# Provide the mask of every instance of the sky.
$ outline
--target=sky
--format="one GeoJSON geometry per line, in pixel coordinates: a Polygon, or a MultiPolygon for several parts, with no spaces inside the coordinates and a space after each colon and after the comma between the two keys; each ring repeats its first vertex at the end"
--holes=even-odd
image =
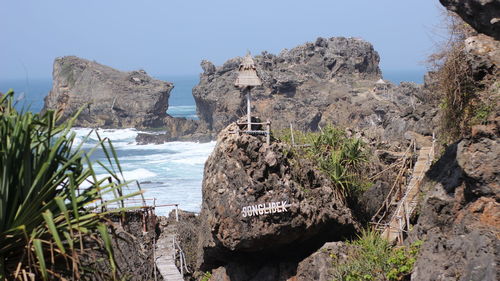
{"type": "Polygon", "coordinates": [[[266,51],[277,54],[284,48],[290,48],[306,42],[314,42],[317,37],[332,37],[337,36],[362,38],[372,43],[380,55],[382,71],[425,71],[424,62],[435,46],[434,29],[441,22],[439,0],[351,0],[347,1],[333,0],[326,1],[264,0],[245,1],[233,0],[145,0],[141,1],[115,0],[95,1],[41,0],[0,0],[0,78],[51,78],[53,60],[59,56],[74,55],[127,71],[141,69],[155,76],[197,74],[201,72],[200,61],[206,58],[218,66],[231,57],[244,56],[248,49],[254,55],[266,51]]]}

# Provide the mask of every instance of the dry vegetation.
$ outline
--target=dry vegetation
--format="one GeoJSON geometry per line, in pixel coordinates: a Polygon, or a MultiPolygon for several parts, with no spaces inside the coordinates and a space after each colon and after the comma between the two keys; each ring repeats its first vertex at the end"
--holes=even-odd
{"type": "Polygon", "coordinates": [[[471,126],[480,123],[486,122],[492,110],[487,100],[489,95],[488,88],[494,82],[494,78],[488,76],[482,77],[478,77],[474,70],[470,61],[470,57],[465,50],[465,39],[478,34],[471,27],[455,14],[446,11],[445,20],[447,33],[449,37],[438,47],[438,51],[430,56],[428,61],[431,67],[434,82],[431,91],[436,93],[435,98],[440,102],[441,114],[441,138],[444,143],[451,143],[470,133],[471,126]]]}

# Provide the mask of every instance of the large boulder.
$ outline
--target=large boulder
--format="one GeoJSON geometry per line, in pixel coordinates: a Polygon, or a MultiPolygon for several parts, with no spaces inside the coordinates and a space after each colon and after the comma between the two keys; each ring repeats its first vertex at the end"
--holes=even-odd
{"type": "Polygon", "coordinates": [[[331,281],[334,277],[333,270],[334,270],[333,266],[334,262],[340,263],[346,261],[349,253],[350,246],[343,242],[329,242],[322,246],[321,248],[299,263],[296,270],[296,281],[307,281],[311,280],[322,281],[331,281]]]}
{"type": "Polygon", "coordinates": [[[456,13],[476,30],[480,32],[493,37],[498,40],[500,40],[500,1],[496,0],[440,0],[441,4],[450,10],[456,13]]]}
{"type": "MultiPolygon", "coordinates": [[[[327,39],[320,38],[314,43],[307,43],[296,47],[290,50],[284,50],[278,56],[265,52],[255,58],[259,76],[263,82],[263,86],[253,90],[252,95],[256,101],[255,106],[260,117],[272,117],[274,122],[285,122],[288,127],[288,120],[296,121],[303,127],[316,128],[321,118],[321,108],[314,108],[318,106],[322,107],[330,103],[329,98],[333,92],[342,92],[347,93],[353,83],[372,85],[381,75],[378,65],[379,56],[371,44],[360,39],[339,37],[327,39]]],[[[198,115],[202,121],[206,122],[210,128],[218,132],[231,122],[236,120],[245,109],[245,99],[234,86],[238,68],[242,58],[237,57],[226,61],[222,66],[218,67],[207,61],[202,62],[203,72],[200,77],[200,83],[192,91],[197,105],[198,115]]]]}
{"type": "Polygon", "coordinates": [[[60,110],[64,119],[74,115],[80,108],[84,107],[76,123],[77,126],[92,127],[154,127],[163,125],[163,120],[167,115],[169,93],[173,87],[172,83],[157,80],[152,78],[142,71],[123,72],[98,63],[73,56],[56,58],[53,68],[53,88],[45,99],[44,109],[51,109],[60,110]]]}
{"type": "MultiPolygon", "coordinates": [[[[432,135],[431,130],[436,110],[425,104],[424,86],[411,83],[403,83],[397,86],[387,82],[380,82],[379,56],[371,44],[361,39],[337,37],[328,39],[319,38],[313,43],[307,43],[275,55],[265,52],[255,58],[258,74],[264,85],[252,89],[252,111],[258,116],[272,121],[273,129],[279,130],[289,128],[291,122],[295,129],[315,131],[327,124],[369,130],[383,141],[401,141],[406,131],[414,131],[423,135],[432,135]]],[[[200,120],[208,129],[216,133],[246,113],[246,99],[234,85],[241,58],[233,58],[218,67],[207,61],[202,62],[203,72],[200,77],[200,83],[192,90],[200,120]]]]}
{"type": "Polygon", "coordinates": [[[493,123],[474,127],[471,136],[449,147],[439,161],[432,167],[428,174],[430,188],[421,208],[421,213],[410,237],[414,239],[420,239],[424,241],[411,280],[481,280],[486,281],[500,280],[500,272],[497,267],[500,261],[500,119],[493,123]]]}
{"type": "Polygon", "coordinates": [[[238,133],[239,126],[233,123],[219,134],[216,147],[205,164],[203,184],[203,202],[200,216],[201,224],[199,243],[199,267],[204,271],[228,264],[252,265],[259,264],[268,267],[272,260],[283,262],[300,260],[321,246],[324,242],[338,240],[353,235],[359,226],[337,190],[328,177],[318,170],[306,159],[295,159],[288,146],[275,141],[268,145],[263,137],[238,133]]]}

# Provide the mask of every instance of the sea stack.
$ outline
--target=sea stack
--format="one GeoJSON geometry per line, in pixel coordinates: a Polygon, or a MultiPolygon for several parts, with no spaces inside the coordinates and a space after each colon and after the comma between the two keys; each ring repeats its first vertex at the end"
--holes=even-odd
{"type": "Polygon", "coordinates": [[[45,99],[44,110],[52,109],[61,111],[64,120],[72,116],[83,107],[75,125],[85,127],[106,127],[111,128],[140,127],[156,127],[163,126],[163,119],[167,117],[168,101],[170,92],[173,88],[173,84],[151,78],[143,70],[127,72],[123,72],[95,62],[73,56],[55,58],[53,69],[53,88],[45,99]]]}

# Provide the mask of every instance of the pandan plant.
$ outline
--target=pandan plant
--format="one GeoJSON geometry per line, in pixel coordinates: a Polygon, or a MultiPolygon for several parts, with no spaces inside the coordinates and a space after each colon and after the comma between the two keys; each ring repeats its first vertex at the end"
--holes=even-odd
{"type": "Polygon", "coordinates": [[[13,105],[14,94],[12,90],[0,97],[0,280],[81,279],[87,272],[79,257],[85,252],[86,243],[92,239],[101,241],[108,253],[109,279],[117,278],[116,267],[113,257],[111,241],[104,218],[111,212],[124,212],[123,199],[140,194],[138,191],[124,195],[122,188],[129,183],[123,180],[120,166],[111,142],[107,139],[101,139],[94,149],[86,152],[82,148],[83,142],[74,147],[75,133],[70,130],[76,117],[60,124],[56,122],[58,118],[56,111],[49,110],[42,114],[16,110],[13,105]],[[108,164],[98,163],[107,170],[108,176],[98,178],[89,159],[90,153],[100,147],[108,158],[108,164]],[[106,211],[108,204],[118,204],[119,208],[106,211]]]}

